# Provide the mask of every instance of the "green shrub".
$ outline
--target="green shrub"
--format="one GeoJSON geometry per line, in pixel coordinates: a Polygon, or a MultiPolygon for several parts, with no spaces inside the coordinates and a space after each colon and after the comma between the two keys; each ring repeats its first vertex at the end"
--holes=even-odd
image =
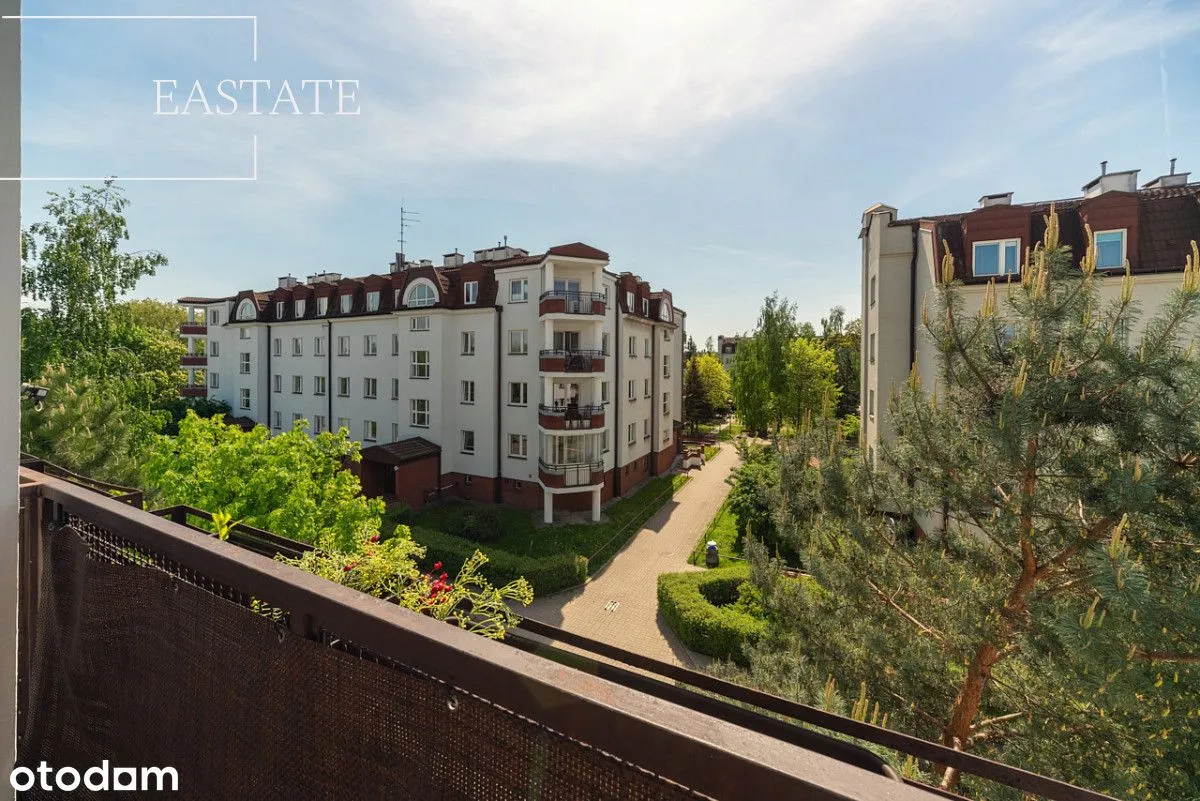
{"type": "Polygon", "coordinates": [[[702,654],[746,664],[744,647],[758,640],[765,633],[766,625],[763,619],[752,614],[758,607],[752,588],[747,583],[749,569],[745,564],[699,572],[663,574],[658,577],[658,604],[666,622],[687,646],[702,654]]]}
{"type": "Polygon", "coordinates": [[[493,506],[462,506],[458,513],[447,521],[446,533],[481,543],[492,542],[500,538],[503,533],[504,518],[500,510],[493,506]]]}
{"type": "MultiPolygon", "coordinates": [[[[539,557],[520,556],[497,548],[484,545],[480,548],[490,560],[479,572],[495,584],[501,585],[520,577],[526,578],[533,587],[536,596],[548,594],[579,585],[586,580],[588,573],[588,561],[586,557],[568,553],[539,557]]],[[[454,575],[477,548],[477,544],[455,535],[420,527],[412,528],[413,538],[427,548],[425,557],[418,562],[423,570],[430,570],[435,562],[442,562],[444,571],[454,575]]]]}

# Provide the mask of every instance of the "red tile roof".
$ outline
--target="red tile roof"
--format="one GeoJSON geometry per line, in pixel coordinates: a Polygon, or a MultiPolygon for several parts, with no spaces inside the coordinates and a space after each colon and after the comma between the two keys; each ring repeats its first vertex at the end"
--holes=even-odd
{"type": "Polygon", "coordinates": [[[364,460],[384,464],[399,465],[440,454],[441,450],[440,446],[420,437],[414,437],[395,442],[362,449],[361,454],[364,460]]]}
{"type": "Polygon", "coordinates": [[[546,254],[548,256],[559,256],[573,258],[587,259],[609,261],[609,254],[605,252],[580,242],[570,243],[570,244],[555,246],[549,249],[546,254]]]}

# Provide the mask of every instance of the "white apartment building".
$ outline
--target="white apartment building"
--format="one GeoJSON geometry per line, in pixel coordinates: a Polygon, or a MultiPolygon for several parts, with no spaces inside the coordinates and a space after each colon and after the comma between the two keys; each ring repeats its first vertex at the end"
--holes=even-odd
{"type": "MultiPolygon", "coordinates": [[[[938,377],[936,350],[924,335],[919,317],[925,298],[940,279],[940,267],[947,245],[955,263],[955,279],[962,282],[967,313],[979,310],[988,281],[1018,274],[1025,250],[1042,239],[1050,201],[1013,205],[1010,192],[983,196],[972,211],[937,216],[899,219],[897,209],[880,203],[866,210],[862,218],[862,362],[860,414],[863,443],[871,460],[880,441],[891,433],[887,404],[892,390],[908,378],[914,361],[919,361],[921,378],[927,390],[934,391],[938,377]]],[[[1137,170],[1109,173],[1103,162],[1100,175],[1083,187],[1083,196],[1053,201],[1059,218],[1061,242],[1070,246],[1077,260],[1087,251],[1086,225],[1090,225],[1096,239],[1100,280],[1100,292],[1105,299],[1117,297],[1126,259],[1136,279],[1135,296],[1141,303],[1144,322],[1179,283],[1191,240],[1200,240],[1200,183],[1188,183],[1188,173],[1177,173],[1172,159],[1170,172],[1138,188],[1137,170]]],[[[917,521],[922,525],[937,525],[936,521],[917,521]]]]}
{"type": "Polygon", "coordinates": [[[668,291],[652,292],[648,283],[629,273],[610,273],[607,253],[577,242],[535,254],[507,245],[476,251],[471,262],[457,252],[444,256],[442,266],[397,257],[388,274],[346,279],[337,272],[282,278],[271,292],[244,291],[225,298],[181,297],[190,317],[180,332],[188,341],[189,384],[182,393],[227,402],[235,413],[280,432],[305,419],[314,433],[342,428],[362,444],[364,458],[358,468],[366,493],[401,499],[415,507],[444,496],[538,508],[549,523],[556,508],[589,510],[596,521],[603,502],[670,468],[677,453],[681,410],[684,312],[675,308],[668,291]]]}

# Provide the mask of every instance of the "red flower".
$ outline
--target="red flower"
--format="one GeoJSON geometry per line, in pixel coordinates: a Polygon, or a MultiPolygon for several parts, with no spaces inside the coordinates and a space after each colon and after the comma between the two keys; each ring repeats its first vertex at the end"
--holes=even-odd
{"type": "Polygon", "coordinates": [[[374,543],[378,543],[380,540],[380,536],[377,532],[370,537],[370,542],[374,543]]]}
{"type": "Polygon", "coordinates": [[[436,571],[441,570],[443,565],[441,561],[437,561],[433,566],[433,570],[436,571]]]}
{"type": "Polygon", "coordinates": [[[444,581],[448,578],[448,574],[443,572],[440,576],[440,580],[444,581]]]}

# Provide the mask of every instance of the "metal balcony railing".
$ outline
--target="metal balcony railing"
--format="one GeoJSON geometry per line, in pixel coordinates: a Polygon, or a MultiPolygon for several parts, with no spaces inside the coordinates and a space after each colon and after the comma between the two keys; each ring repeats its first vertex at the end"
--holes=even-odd
{"type": "Polygon", "coordinates": [[[572,487],[577,486],[586,486],[598,483],[597,474],[603,473],[603,461],[566,464],[552,464],[539,459],[539,470],[543,475],[543,479],[550,478],[556,486],[572,487]]]}
{"type": "Polygon", "coordinates": [[[539,415],[543,426],[558,428],[566,430],[593,428],[596,423],[595,418],[600,417],[599,425],[603,425],[604,404],[598,404],[588,405],[567,404],[550,406],[544,405],[539,405],[539,415]]]}
{"type": "Polygon", "coordinates": [[[598,314],[603,313],[606,301],[603,293],[559,290],[553,290],[542,293],[538,301],[544,305],[547,301],[561,301],[561,309],[558,308],[558,304],[547,304],[543,308],[543,313],[550,311],[561,311],[570,314],[598,314]]]}

